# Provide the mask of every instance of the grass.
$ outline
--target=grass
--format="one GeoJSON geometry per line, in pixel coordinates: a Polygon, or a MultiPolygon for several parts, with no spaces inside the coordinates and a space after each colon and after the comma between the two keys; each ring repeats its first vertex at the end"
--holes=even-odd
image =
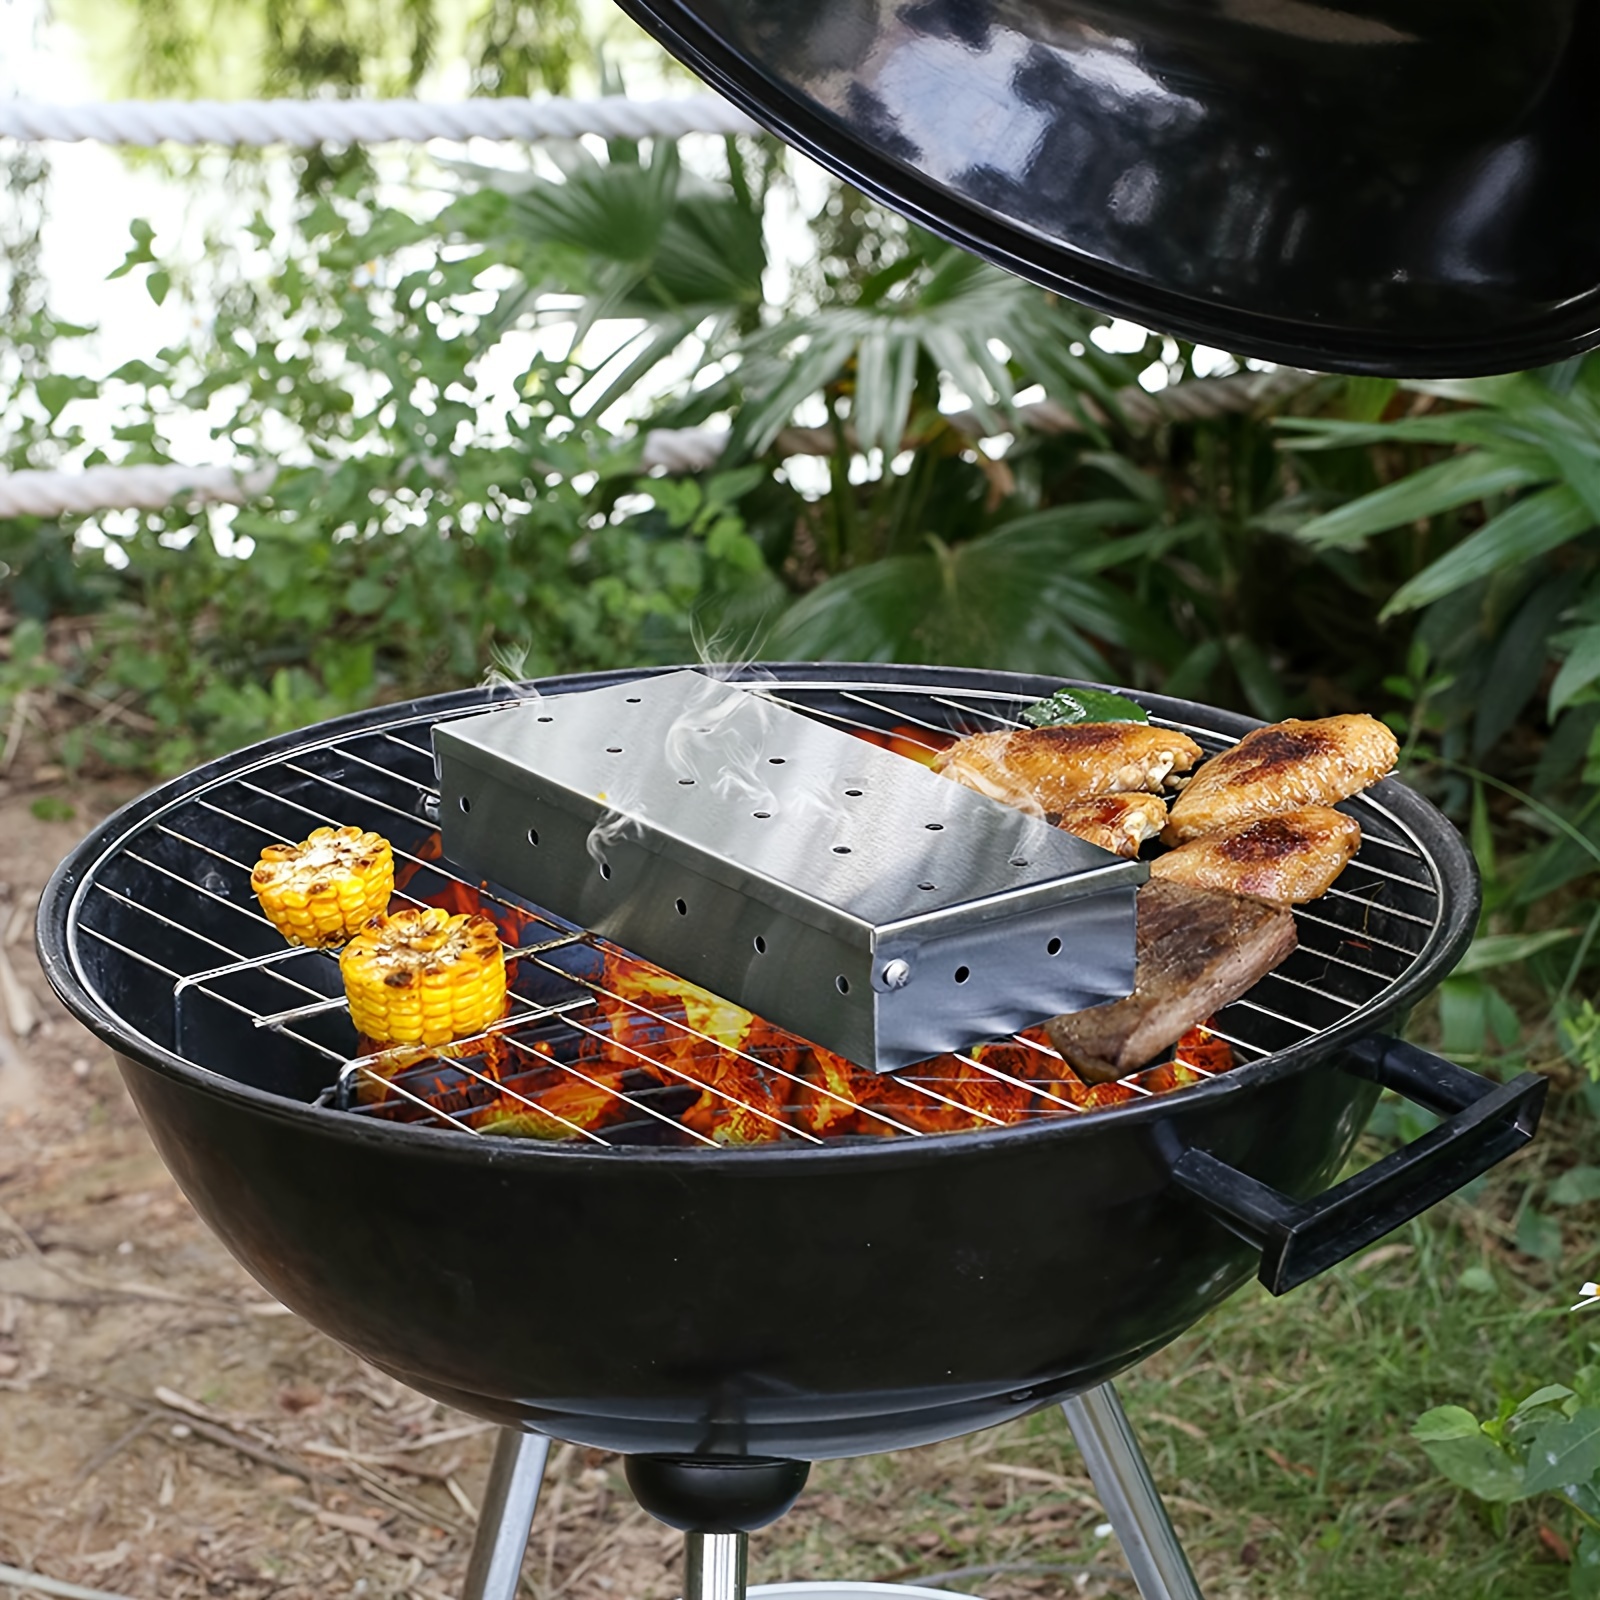
{"type": "MultiPolygon", "coordinates": [[[[1558,1551],[1577,1532],[1555,1501],[1489,1509],[1438,1477],[1408,1431],[1426,1408],[1449,1401],[1491,1412],[1498,1398],[1572,1375],[1600,1326],[1568,1311],[1580,1282],[1597,1274],[1592,1207],[1566,1212],[1560,1259],[1540,1260],[1517,1249],[1519,1218],[1555,1175],[1578,1160],[1592,1160],[1600,1128],[1577,1094],[1553,1099],[1541,1137],[1464,1197],[1446,1202],[1355,1260],[1277,1301],[1255,1285],[1118,1385],[1208,1600],[1390,1600],[1539,1600],[1568,1593],[1568,1570],[1558,1551]]],[[[1004,1428],[916,1452],[819,1466],[797,1512],[755,1543],[755,1576],[761,1581],[824,1577],[926,1581],[993,1597],[1054,1594],[1131,1596],[1135,1593],[1086,1476],[1062,1416],[1053,1409],[1004,1428]]]]}

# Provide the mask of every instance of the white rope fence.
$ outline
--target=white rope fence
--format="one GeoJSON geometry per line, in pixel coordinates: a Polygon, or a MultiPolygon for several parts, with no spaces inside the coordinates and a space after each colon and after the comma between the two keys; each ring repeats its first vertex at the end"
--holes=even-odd
{"type": "Polygon", "coordinates": [[[162,510],[181,498],[197,503],[246,504],[269,491],[278,470],[272,466],[247,468],[147,464],[126,466],[99,466],[77,471],[22,470],[0,475],[0,519],[84,514],[113,509],[162,510]]]}
{"type": "MultiPolygon", "coordinates": [[[[0,475],[0,520],[26,516],[49,517],[117,509],[160,510],[177,501],[245,505],[270,491],[278,470],[274,464],[200,467],[150,464],[130,466],[100,466],[77,471],[24,470],[0,475]]],[[[1222,378],[1195,380],[1152,394],[1133,386],[1117,394],[1123,417],[1140,433],[1169,422],[1192,422],[1266,409],[1284,402],[1319,381],[1318,375],[1288,367],[1262,373],[1246,372],[1222,378]]],[[[711,470],[725,450],[729,437],[725,428],[649,429],[642,442],[641,468],[679,475],[711,470]]],[[[1063,406],[1047,401],[1018,407],[1017,423],[1036,432],[1056,434],[1078,431],[1082,424],[1063,406]]],[[[775,441],[779,456],[831,455],[837,443],[828,429],[786,428],[775,441]]],[[[971,411],[946,415],[949,426],[975,440],[984,433],[984,423],[971,411]]]]}
{"type": "Polygon", "coordinates": [[[169,143],[228,146],[354,144],[406,141],[490,139],[519,141],[568,140],[591,134],[610,139],[676,138],[689,133],[746,134],[760,131],[755,123],[721,96],[705,94],[642,101],[622,96],[578,99],[483,98],[448,104],[412,100],[132,101],[71,105],[23,100],[0,101],[0,136],[35,141],[84,142],[146,147],[169,143]]]}

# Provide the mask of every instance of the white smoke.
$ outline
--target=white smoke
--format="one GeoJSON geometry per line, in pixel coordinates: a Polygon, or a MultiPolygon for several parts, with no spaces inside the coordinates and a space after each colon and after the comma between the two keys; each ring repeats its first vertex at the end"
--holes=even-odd
{"type": "Polygon", "coordinates": [[[480,680],[480,686],[492,691],[503,691],[513,695],[524,704],[537,704],[543,697],[530,681],[526,669],[532,646],[495,642],[490,649],[490,661],[480,680]]]}

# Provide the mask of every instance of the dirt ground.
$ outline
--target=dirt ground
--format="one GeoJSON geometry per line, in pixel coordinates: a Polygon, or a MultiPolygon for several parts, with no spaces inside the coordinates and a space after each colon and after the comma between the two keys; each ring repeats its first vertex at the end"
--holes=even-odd
{"type": "MultiPolygon", "coordinates": [[[[32,806],[44,792],[35,784],[0,799],[0,1565],[137,1600],[219,1595],[279,1600],[459,1596],[493,1441],[491,1428],[404,1390],[269,1300],[202,1227],[152,1150],[105,1050],[66,1016],[49,994],[32,952],[33,908],[51,868],[123,795],[110,788],[54,789],[75,808],[71,820],[43,820],[32,806]]],[[[753,1579],[959,1577],[965,1540],[958,1519],[914,1513],[936,1483],[941,1506],[969,1502],[974,1526],[1033,1478],[1052,1478],[1050,1502],[1021,1519],[1003,1571],[978,1580],[992,1600],[1030,1594],[1133,1595],[1085,1478],[1004,1464],[1004,1430],[895,1459],[821,1466],[798,1509],[752,1548],[753,1579]]],[[[679,1537],[634,1507],[615,1457],[562,1445],[555,1448],[522,1579],[534,1600],[665,1600],[678,1592],[679,1537]]],[[[0,1595],[37,1593],[0,1575],[0,1595]]]]}

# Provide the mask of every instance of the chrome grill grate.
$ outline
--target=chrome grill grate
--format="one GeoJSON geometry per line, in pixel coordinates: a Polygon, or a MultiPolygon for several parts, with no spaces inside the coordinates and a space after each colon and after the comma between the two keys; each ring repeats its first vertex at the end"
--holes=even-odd
{"type": "MultiPolygon", "coordinates": [[[[686,1103],[752,1119],[788,1142],[822,1144],[829,1102],[854,1106],[804,1063],[769,1049],[731,1049],[687,1018],[607,987],[604,943],[511,896],[476,887],[427,849],[438,822],[430,733],[437,716],[412,713],[350,731],[318,730],[290,752],[202,782],[152,816],[90,871],[75,898],[70,944],[85,981],[156,1043],[202,1068],[300,1099],[339,1104],[358,1116],[415,1121],[475,1133],[485,1104],[523,1111],[545,1131],[595,1145],[651,1143],[715,1146],[717,1132],[683,1122],[686,1103]],[[248,875],[262,845],[327,825],[354,824],[383,832],[394,844],[403,902],[437,905],[465,893],[481,899],[515,931],[512,1011],[486,1035],[397,1073],[391,1057],[360,1056],[333,956],[285,946],[254,904],[248,875]],[[731,1054],[811,1107],[811,1114],[723,1087],[718,1069],[731,1054]],[[564,1115],[560,1087],[581,1084],[608,1101],[613,1115],[599,1128],[564,1115]],[[493,1071],[481,1066],[487,1051],[500,1056],[493,1071]],[[87,943],[100,947],[100,958],[82,960],[87,943]]],[[[1296,911],[1301,948],[1218,1018],[1214,1031],[1245,1065],[1383,1006],[1388,993],[1425,952],[1438,924],[1442,892],[1436,867],[1410,831],[1375,797],[1349,803],[1364,828],[1361,851],[1326,897],[1296,911]]],[[[1148,1068],[1088,1098],[1067,1093],[1054,1073],[1060,1058],[1039,1038],[1023,1035],[992,1049],[914,1067],[887,1080],[884,1101],[857,1108],[861,1129],[889,1138],[1085,1114],[1100,1105],[1150,1095],[1164,1085],[1148,1068]],[[972,1102],[975,1078],[1028,1105],[998,1116],[972,1102]],[[1037,1079],[1018,1064],[1036,1061],[1046,1069],[1037,1079]]],[[[833,680],[821,675],[763,690],[804,713],[879,739],[894,737],[932,749],[951,734],[1014,726],[1029,696],[1001,690],[833,680]]],[[[1171,721],[1213,752],[1231,741],[1206,726],[1171,721]]],[[[482,699],[461,707],[462,717],[486,708],[482,699]]],[[[1183,1063],[1197,1078],[1210,1075],[1198,1062],[1183,1063]]],[[[522,699],[508,688],[492,704],[522,699]]]]}

